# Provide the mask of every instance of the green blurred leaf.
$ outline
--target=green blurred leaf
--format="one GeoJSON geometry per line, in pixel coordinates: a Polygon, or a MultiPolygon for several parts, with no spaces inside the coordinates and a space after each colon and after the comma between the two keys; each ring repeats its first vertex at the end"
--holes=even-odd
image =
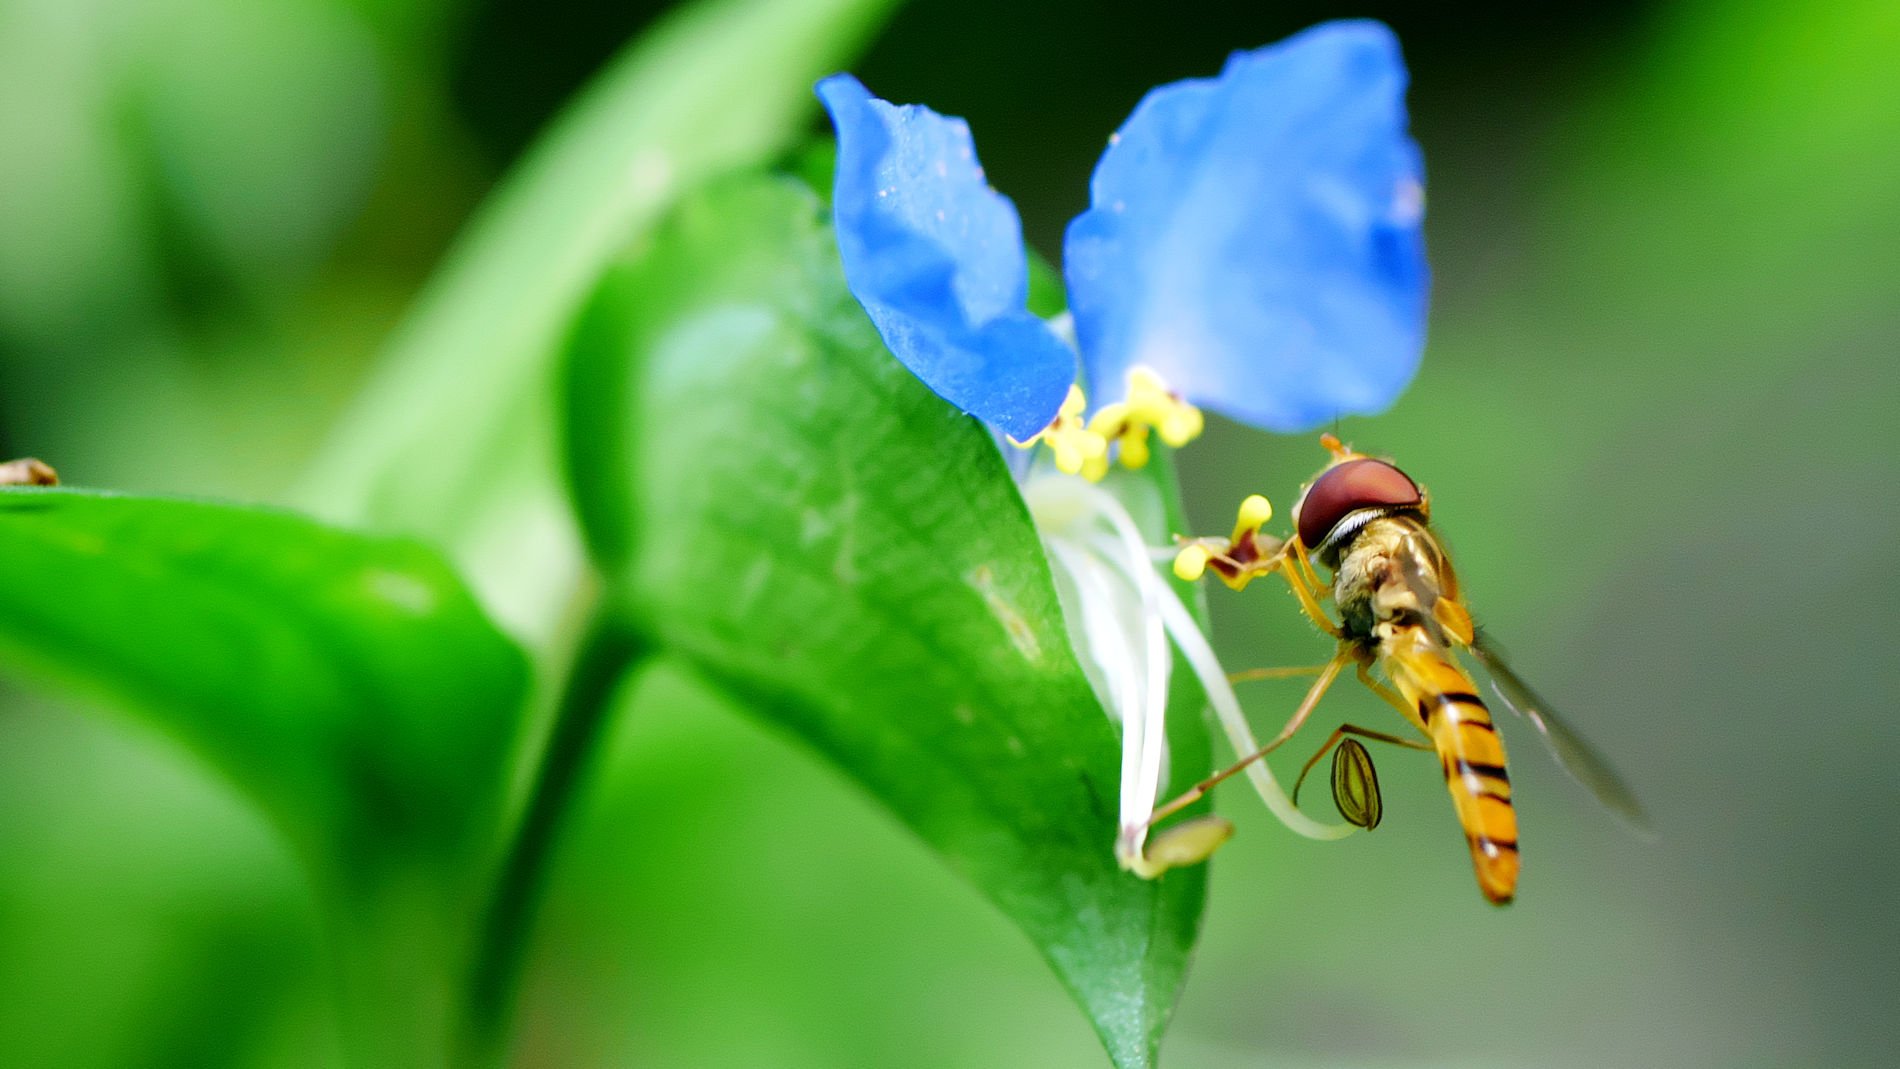
{"type": "MultiPolygon", "coordinates": [[[[847,289],[818,197],[791,179],[744,178],[688,198],[640,254],[608,275],[573,334],[567,387],[571,475],[590,542],[626,612],[756,710],[796,732],[880,798],[1024,930],[1089,1014],[1118,1065],[1150,1065],[1199,923],[1204,875],[1191,869],[1150,884],[1118,870],[1112,856],[1119,768],[1117,737],[1072,655],[1041,545],[997,446],[981,426],[946,405],[892,359],[847,289]]],[[[1206,735],[1192,715],[1179,721],[1177,765],[1207,769],[1206,735]]]]}
{"type": "Polygon", "coordinates": [[[360,1059],[369,1065],[446,1051],[450,1002],[481,872],[489,863],[510,748],[528,679],[524,657],[490,623],[435,552],[413,542],[351,535],[284,513],[190,501],[106,495],[71,489],[0,489],[0,664],[113,701],[194,749],[260,804],[296,846],[337,929],[347,1020],[360,1059]]]}
{"type": "Polygon", "coordinates": [[[445,548],[505,625],[527,636],[545,635],[572,588],[580,553],[555,475],[546,375],[561,332],[607,262],[682,191],[717,173],[769,157],[791,143],[816,105],[811,84],[846,63],[889,11],[895,0],[703,0],[672,15],[626,50],[571,107],[486,204],[393,341],[380,370],[313,469],[299,498],[309,509],[335,521],[415,534],[445,548]]]}

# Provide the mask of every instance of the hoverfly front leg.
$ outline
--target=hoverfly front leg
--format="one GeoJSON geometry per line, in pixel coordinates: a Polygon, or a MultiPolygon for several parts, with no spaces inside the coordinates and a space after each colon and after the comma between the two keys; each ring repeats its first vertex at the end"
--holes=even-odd
{"type": "Polygon", "coordinates": [[[1316,626],[1333,638],[1343,638],[1343,630],[1332,621],[1319,604],[1319,594],[1330,594],[1330,587],[1317,582],[1317,576],[1313,576],[1312,587],[1300,573],[1303,568],[1311,576],[1311,565],[1305,561],[1304,550],[1296,537],[1290,541],[1291,554],[1284,550],[1276,558],[1275,566],[1286,580],[1300,604],[1301,609],[1316,626]]]}

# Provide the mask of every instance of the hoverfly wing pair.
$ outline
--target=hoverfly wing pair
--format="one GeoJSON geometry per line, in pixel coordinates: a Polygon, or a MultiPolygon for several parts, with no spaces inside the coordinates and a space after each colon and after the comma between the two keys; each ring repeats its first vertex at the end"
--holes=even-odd
{"type": "Polygon", "coordinates": [[[1483,629],[1477,629],[1470,650],[1489,674],[1493,691],[1505,706],[1535,727],[1547,749],[1562,768],[1624,822],[1633,831],[1646,838],[1654,835],[1648,815],[1628,785],[1605,758],[1543,700],[1509,665],[1497,644],[1483,629]]]}

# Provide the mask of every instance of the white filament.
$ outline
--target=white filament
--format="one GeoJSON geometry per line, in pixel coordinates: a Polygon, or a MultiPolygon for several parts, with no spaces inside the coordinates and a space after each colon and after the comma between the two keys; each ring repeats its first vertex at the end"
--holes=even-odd
{"type": "Polygon", "coordinates": [[[1126,509],[1111,495],[1078,478],[1047,476],[1031,480],[1024,492],[1054,564],[1068,577],[1079,603],[1070,607],[1070,631],[1082,639],[1078,652],[1097,670],[1090,675],[1110,716],[1121,722],[1123,744],[1116,853],[1125,859],[1141,857],[1166,762],[1165,713],[1172,659],[1160,605],[1161,583],[1148,560],[1147,549],[1126,509]]]}

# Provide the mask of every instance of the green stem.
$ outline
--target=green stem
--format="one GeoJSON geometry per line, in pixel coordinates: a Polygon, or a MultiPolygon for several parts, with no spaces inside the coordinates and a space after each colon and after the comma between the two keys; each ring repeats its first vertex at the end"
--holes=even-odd
{"type": "Polygon", "coordinates": [[[504,1059],[517,983],[557,834],[578,789],[585,778],[618,683],[648,650],[644,639],[611,620],[611,609],[599,611],[573,661],[523,815],[497,876],[492,897],[481,923],[464,1005],[465,1066],[497,1065],[504,1059]]]}

